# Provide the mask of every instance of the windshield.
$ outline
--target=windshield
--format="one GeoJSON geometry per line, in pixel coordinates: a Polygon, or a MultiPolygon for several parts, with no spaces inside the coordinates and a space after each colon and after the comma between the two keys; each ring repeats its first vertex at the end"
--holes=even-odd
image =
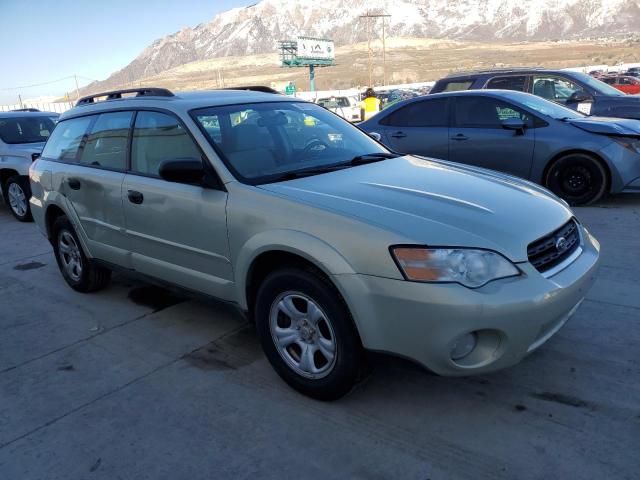
{"type": "Polygon", "coordinates": [[[315,104],[299,102],[270,102],[264,103],[213,107],[191,111],[193,116],[232,172],[244,182],[253,184],[266,183],[280,180],[293,172],[310,169],[320,172],[323,167],[337,166],[343,163],[347,164],[356,156],[389,152],[384,147],[340,117],[315,104]]]}
{"type": "Polygon", "coordinates": [[[593,89],[599,94],[607,96],[624,96],[624,93],[609,85],[589,75],[577,72],[573,74],[576,79],[582,82],[587,85],[593,89]]]}
{"type": "Polygon", "coordinates": [[[587,116],[581,113],[553,102],[549,101],[537,96],[531,95],[518,95],[514,100],[531,109],[539,113],[558,120],[565,119],[582,118],[587,116]]]}
{"type": "Polygon", "coordinates": [[[44,142],[48,139],[55,125],[51,118],[46,116],[30,116],[26,117],[20,117],[0,118],[0,137],[4,143],[11,144],[20,144],[44,142]]]}

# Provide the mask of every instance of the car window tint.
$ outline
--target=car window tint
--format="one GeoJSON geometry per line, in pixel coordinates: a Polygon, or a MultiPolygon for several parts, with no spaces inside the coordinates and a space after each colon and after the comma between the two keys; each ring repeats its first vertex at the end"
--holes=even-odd
{"type": "Polygon", "coordinates": [[[463,81],[451,81],[446,83],[444,88],[440,91],[447,92],[467,90],[472,86],[474,80],[467,80],[463,81]]]}
{"type": "Polygon", "coordinates": [[[7,144],[21,144],[45,142],[53,131],[55,124],[49,117],[43,116],[29,116],[27,117],[18,117],[0,118],[0,139],[7,144]]]}
{"type": "Polygon", "coordinates": [[[137,115],[133,133],[131,167],[132,171],[148,175],[159,176],[159,169],[163,161],[183,159],[201,159],[201,152],[185,130],[175,117],[158,112],[140,111],[137,115]]]}
{"type": "Polygon", "coordinates": [[[114,112],[110,113],[105,113],[98,116],[87,137],[79,159],[79,163],[89,165],[112,169],[123,170],[126,168],[127,147],[129,130],[133,113],[131,112],[114,112]]]}
{"type": "Polygon", "coordinates": [[[447,104],[448,99],[435,99],[426,101],[413,102],[391,113],[382,123],[386,125],[400,127],[431,127],[448,126],[447,104]]]}
{"type": "Polygon", "coordinates": [[[574,83],[563,77],[538,75],[533,77],[533,94],[552,101],[566,102],[569,97],[574,93],[579,91],[583,91],[582,87],[574,83]]]}
{"type": "Polygon", "coordinates": [[[42,157],[55,160],[70,161],[75,161],[80,146],[86,132],[93,118],[92,116],[88,116],[62,121],[58,123],[50,137],[42,153],[42,157]]]}
{"type": "Polygon", "coordinates": [[[526,76],[507,76],[505,77],[496,77],[490,80],[487,84],[486,88],[491,89],[500,89],[520,91],[525,91],[526,80],[526,76]]]}
{"type": "Polygon", "coordinates": [[[513,118],[522,120],[528,125],[532,125],[533,121],[532,116],[514,106],[493,98],[485,97],[457,97],[455,103],[455,123],[457,127],[466,128],[502,128],[502,121],[513,118]]]}
{"type": "Polygon", "coordinates": [[[346,162],[358,155],[386,151],[362,131],[316,104],[294,101],[277,101],[244,105],[234,105],[204,108],[192,112],[192,116],[201,126],[224,161],[239,178],[258,183],[274,180],[287,173],[303,169],[333,165],[346,162]],[[206,125],[213,117],[217,118],[218,129],[209,129],[206,125]]]}

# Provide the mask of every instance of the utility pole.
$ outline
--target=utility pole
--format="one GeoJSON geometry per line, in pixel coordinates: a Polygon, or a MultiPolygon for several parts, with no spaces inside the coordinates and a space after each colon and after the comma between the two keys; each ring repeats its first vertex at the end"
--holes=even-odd
{"type": "Polygon", "coordinates": [[[383,18],[382,34],[383,56],[383,70],[384,84],[386,84],[386,18],[392,15],[382,13],[378,14],[373,14],[368,12],[364,15],[362,15],[358,18],[365,18],[367,21],[367,34],[368,56],[369,80],[369,86],[373,88],[373,51],[371,45],[371,39],[373,26],[372,23],[379,18],[383,18]]]}
{"type": "Polygon", "coordinates": [[[74,74],[75,85],[76,87],[77,100],[79,100],[79,89],[78,84],[77,75],[74,74]]]}
{"type": "Polygon", "coordinates": [[[386,87],[387,84],[386,67],[386,40],[385,35],[386,17],[382,17],[382,35],[383,57],[383,83],[386,87]]]}

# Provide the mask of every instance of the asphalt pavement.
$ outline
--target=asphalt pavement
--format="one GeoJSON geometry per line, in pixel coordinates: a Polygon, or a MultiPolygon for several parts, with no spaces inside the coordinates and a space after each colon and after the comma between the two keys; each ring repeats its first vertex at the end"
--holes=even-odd
{"type": "Polygon", "coordinates": [[[640,194],[611,197],[598,206],[576,209],[577,215],[602,243],[603,265],[597,283],[572,319],[555,337],[517,366],[486,376],[454,379],[435,376],[405,361],[375,355],[372,375],[344,399],[331,403],[316,402],[291,390],[277,377],[262,353],[253,326],[227,305],[183,296],[118,275],[108,289],[88,296],[72,291],[61,278],[51,248],[34,224],[17,223],[0,203],[0,479],[275,479],[636,479],[640,478],[640,194]]]}

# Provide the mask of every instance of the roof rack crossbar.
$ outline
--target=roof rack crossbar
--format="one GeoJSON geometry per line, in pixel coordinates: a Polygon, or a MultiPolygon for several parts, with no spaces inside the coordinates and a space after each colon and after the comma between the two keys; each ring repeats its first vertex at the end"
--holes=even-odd
{"type": "Polygon", "coordinates": [[[80,98],[75,105],[77,106],[95,103],[96,99],[102,97],[106,97],[106,101],[122,98],[122,94],[135,93],[137,97],[147,96],[172,97],[175,95],[169,90],[164,88],[148,87],[141,87],[139,88],[135,88],[118,90],[105,92],[94,94],[80,98]]]}
{"type": "Polygon", "coordinates": [[[251,86],[247,86],[227,87],[222,90],[237,90],[252,91],[266,93],[278,94],[279,92],[274,89],[270,87],[258,85],[249,85],[251,86]]]}

